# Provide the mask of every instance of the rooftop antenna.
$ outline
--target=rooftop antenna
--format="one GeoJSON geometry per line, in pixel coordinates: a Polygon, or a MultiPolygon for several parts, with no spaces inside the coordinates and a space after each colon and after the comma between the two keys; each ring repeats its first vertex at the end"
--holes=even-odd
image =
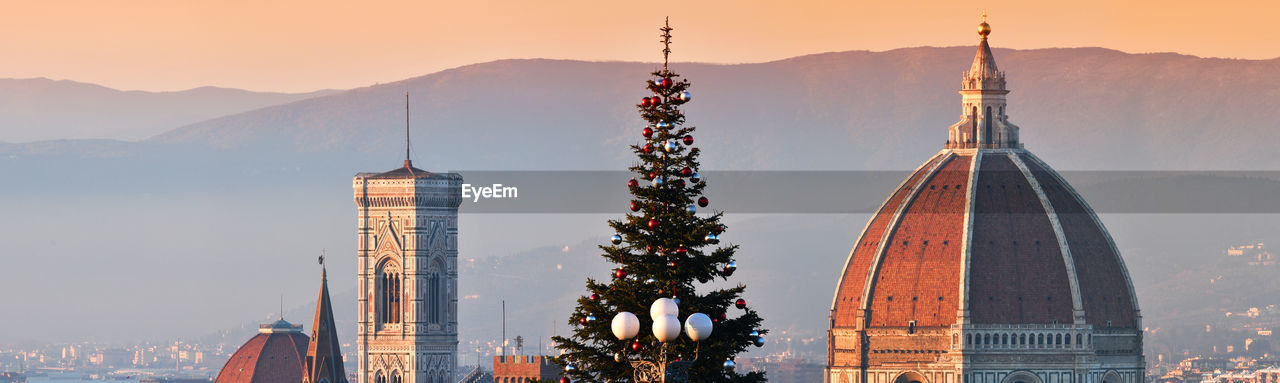
{"type": "Polygon", "coordinates": [[[501,323],[502,327],[502,338],[501,342],[502,348],[504,355],[507,345],[507,341],[505,329],[505,300],[502,300],[502,319],[501,323]]]}
{"type": "Polygon", "coordinates": [[[280,296],[280,320],[284,320],[283,299],[283,292],[280,296]]]}
{"type": "Polygon", "coordinates": [[[406,123],[405,128],[405,147],[406,155],[404,165],[407,169],[411,167],[410,153],[409,110],[409,94],[407,91],[405,94],[406,123]]]}

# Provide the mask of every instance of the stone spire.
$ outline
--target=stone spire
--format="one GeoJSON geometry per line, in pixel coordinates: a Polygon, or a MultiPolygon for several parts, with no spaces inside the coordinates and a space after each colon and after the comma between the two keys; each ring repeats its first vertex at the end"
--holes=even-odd
{"type": "Polygon", "coordinates": [[[303,378],[303,383],[346,383],[347,379],[345,374],[339,340],[337,335],[327,283],[327,272],[323,266],[323,255],[320,259],[322,266],[322,282],[317,302],[316,314],[312,328],[311,340],[308,347],[303,378]]]}
{"type": "Polygon", "coordinates": [[[961,121],[951,126],[946,147],[955,149],[976,148],[1021,148],[1018,139],[1018,127],[1008,122],[1006,111],[1006,96],[1009,92],[1006,88],[1005,74],[999,71],[988,42],[988,36],[991,32],[991,27],[986,21],[986,15],[984,11],[983,21],[978,28],[978,33],[981,37],[977,52],[969,70],[963,74],[961,95],[963,104],[961,121]]]}

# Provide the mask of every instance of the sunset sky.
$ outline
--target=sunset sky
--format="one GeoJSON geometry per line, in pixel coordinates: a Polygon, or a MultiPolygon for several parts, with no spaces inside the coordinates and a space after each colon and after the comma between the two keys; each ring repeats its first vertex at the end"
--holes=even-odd
{"type": "Polygon", "coordinates": [[[307,91],[326,88],[350,88],[404,79],[466,64],[509,58],[548,58],[643,61],[661,60],[656,29],[667,15],[676,29],[673,60],[724,63],[760,62],[813,53],[854,50],[885,50],[904,47],[969,45],[976,43],[975,27],[984,8],[993,27],[992,42],[996,47],[1023,48],[1099,46],[1130,52],[1172,52],[1211,57],[1266,59],[1280,57],[1280,1],[995,1],[757,1],[751,0],[639,1],[589,0],[575,1],[323,1],[166,0],[144,1],[8,1],[0,15],[0,78],[44,77],[96,83],[120,89],[176,90],[209,85],[265,91],[307,91]]]}

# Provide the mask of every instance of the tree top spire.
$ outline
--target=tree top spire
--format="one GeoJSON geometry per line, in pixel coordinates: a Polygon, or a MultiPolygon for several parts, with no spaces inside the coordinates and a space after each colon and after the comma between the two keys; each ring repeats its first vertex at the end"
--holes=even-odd
{"type": "Polygon", "coordinates": [[[660,36],[664,39],[661,41],[664,45],[663,53],[664,57],[663,69],[666,70],[668,65],[668,60],[670,51],[671,38],[672,36],[670,32],[674,29],[669,26],[669,15],[664,22],[664,27],[659,29],[664,33],[660,36]]]}

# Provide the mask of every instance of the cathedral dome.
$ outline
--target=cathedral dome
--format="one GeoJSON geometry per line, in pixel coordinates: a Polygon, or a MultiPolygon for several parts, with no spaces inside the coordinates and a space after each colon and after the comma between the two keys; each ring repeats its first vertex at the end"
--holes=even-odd
{"type": "Polygon", "coordinates": [[[949,326],[966,321],[975,324],[1088,324],[1096,328],[1137,326],[1138,313],[1128,276],[1111,237],[1081,197],[1048,165],[1024,149],[950,149],[940,152],[911,174],[888,198],[867,225],[851,253],[837,291],[832,312],[833,327],[857,327],[860,320],[868,327],[949,326]]]}
{"type": "Polygon", "coordinates": [[[309,337],[302,333],[301,327],[282,320],[273,323],[261,325],[258,334],[248,340],[232,355],[216,377],[214,383],[302,382],[304,369],[304,358],[307,353],[309,337]]]}
{"type": "Polygon", "coordinates": [[[1019,127],[1008,121],[1006,75],[997,68],[987,40],[991,27],[985,25],[974,61],[962,78],[960,121],[949,127],[946,145],[894,189],[859,235],[845,265],[829,314],[827,383],[1141,383],[1144,376],[1141,317],[1129,276],[1111,236],[1081,196],[1053,169],[1022,146],[1019,127]]]}

